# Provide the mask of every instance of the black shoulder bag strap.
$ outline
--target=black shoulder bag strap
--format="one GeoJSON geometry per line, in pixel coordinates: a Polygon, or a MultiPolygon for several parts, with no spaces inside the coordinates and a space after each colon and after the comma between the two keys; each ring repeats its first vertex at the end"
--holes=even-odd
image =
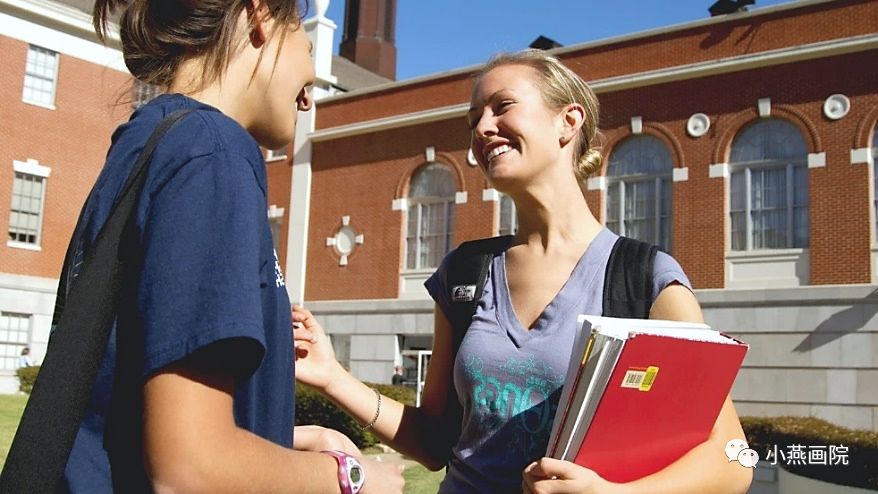
{"type": "MultiPolygon", "coordinates": [[[[138,241],[134,220],[134,212],[145,180],[148,164],[159,141],[171,126],[191,110],[186,109],[171,114],[159,124],[147,142],[123,187],[115,206],[92,246],[84,253],[82,266],[75,280],[71,280],[72,289],[67,293],[68,266],[64,266],[58,292],[57,310],[48,349],[0,476],[0,493],[34,492],[38,493],[53,492],[58,488],[78,429],[90,399],[92,388],[104,354],[109,334],[115,319],[121,285],[125,274],[136,267],[130,253],[135,251],[138,241]]],[[[70,248],[64,263],[72,261],[70,248]]]]}
{"type": "Polygon", "coordinates": [[[478,302],[481,297],[491,262],[493,258],[505,250],[514,238],[510,235],[501,236],[464,242],[456,249],[449,262],[446,274],[446,284],[450,306],[450,322],[454,331],[454,349],[452,354],[454,358],[465,334],[471,322],[478,302]]]}
{"type": "Polygon", "coordinates": [[[603,316],[647,319],[652,305],[653,272],[655,256],[659,248],[651,244],[626,237],[620,236],[614,245],[607,266],[604,281],[603,306],[603,316]]]}

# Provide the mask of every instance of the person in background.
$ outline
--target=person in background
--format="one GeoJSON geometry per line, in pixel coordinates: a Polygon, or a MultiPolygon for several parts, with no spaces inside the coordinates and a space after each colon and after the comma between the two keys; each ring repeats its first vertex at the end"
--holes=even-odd
{"type": "MultiPolygon", "coordinates": [[[[138,109],[113,135],[105,163],[79,219],[72,242],[75,260],[94,242],[143,147],[161,121],[183,109],[191,110],[162,137],[151,160],[133,222],[139,241],[130,256],[138,261],[139,273],[126,290],[86,412],[67,463],[62,490],[74,493],[123,492],[241,492],[400,493],[404,482],[398,467],[362,458],[353,443],[339,433],[316,426],[294,428],[294,352],[289,300],[276,259],[267,217],[267,175],[260,146],[274,150],[292,141],[298,112],[313,105],[308,90],[315,78],[310,42],[301,22],[303,11],[294,0],[96,0],[93,23],[100,39],[106,37],[108,19],[119,19],[121,44],[126,66],[138,81],[161,87],[167,92],[138,109]]],[[[74,290],[78,262],[65,267],[74,290]]]]}
{"type": "Polygon", "coordinates": [[[21,368],[26,367],[30,367],[35,364],[30,356],[30,351],[29,347],[25,347],[21,350],[18,363],[18,367],[21,368]]]}
{"type": "MultiPolygon", "coordinates": [[[[471,151],[491,185],[515,202],[519,229],[503,252],[490,263],[487,282],[459,349],[453,348],[454,330],[450,323],[450,291],[446,281],[449,255],[425,284],[436,303],[432,357],[420,408],[408,407],[379,395],[340,367],[319,323],[307,309],[294,307],[293,321],[304,323],[295,336],[301,342],[297,378],[321,390],[354,417],[371,425],[382,440],[432,469],[448,468],[440,493],[522,492],[563,493],[737,494],[746,492],[752,477],[751,470],[727,461],[724,451],[727,440],[745,437],[731,400],[727,399],[708,439],[663,470],[626,484],[610,483],[589,468],[544,457],[577,326],[577,314],[601,315],[604,274],[617,235],[600,225],[586,202],[582,184],[602,168],[601,154],[594,146],[598,122],[598,101],[591,89],[559,60],[537,49],[492,58],[477,74],[467,117],[471,133],[471,151]]],[[[702,314],[685,273],[672,257],[659,251],[654,265],[650,318],[702,322],[702,314]]]]}
{"type": "Polygon", "coordinates": [[[405,385],[406,379],[404,375],[402,366],[394,366],[394,373],[392,377],[392,385],[405,385]]]}

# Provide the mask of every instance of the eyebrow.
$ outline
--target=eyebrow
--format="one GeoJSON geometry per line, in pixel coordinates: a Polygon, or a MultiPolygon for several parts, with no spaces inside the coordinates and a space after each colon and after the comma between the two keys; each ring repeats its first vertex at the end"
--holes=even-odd
{"type": "Polygon", "coordinates": [[[313,51],[314,45],[312,41],[309,41],[309,54],[313,55],[313,51]]]}

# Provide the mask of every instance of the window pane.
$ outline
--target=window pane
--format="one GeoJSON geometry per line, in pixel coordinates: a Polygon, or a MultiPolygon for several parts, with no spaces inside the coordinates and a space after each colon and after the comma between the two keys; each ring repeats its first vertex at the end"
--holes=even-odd
{"type": "Polygon", "coordinates": [[[10,212],[8,230],[10,240],[37,244],[42,206],[43,178],[16,172],[14,177],[13,184],[13,192],[10,203],[10,212]]]}
{"type": "Polygon", "coordinates": [[[733,141],[730,161],[733,163],[746,162],[787,160],[807,160],[807,146],[803,137],[797,128],[792,124],[780,119],[773,118],[771,119],[762,119],[747,127],[738,134],[733,141]]]}
{"type": "Polygon", "coordinates": [[[22,350],[30,339],[30,323],[31,315],[25,314],[6,312],[0,314],[0,357],[0,370],[15,370],[18,366],[18,358],[22,350]]]}
{"type": "Polygon", "coordinates": [[[659,245],[669,251],[672,235],[671,229],[672,195],[673,186],[670,177],[673,166],[671,154],[664,142],[654,136],[646,135],[638,135],[624,139],[611,153],[608,164],[607,215],[607,227],[623,235],[659,245]]]}
{"type": "Polygon", "coordinates": [[[407,249],[406,269],[436,268],[450,248],[450,240],[452,233],[455,184],[451,171],[446,167],[437,163],[431,163],[418,170],[412,178],[409,198],[410,204],[406,235],[407,249]]]}
{"type": "Polygon", "coordinates": [[[54,103],[54,94],[57,70],[57,53],[50,50],[31,45],[28,50],[22,96],[23,100],[43,104],[50,105],[54,103]]]}

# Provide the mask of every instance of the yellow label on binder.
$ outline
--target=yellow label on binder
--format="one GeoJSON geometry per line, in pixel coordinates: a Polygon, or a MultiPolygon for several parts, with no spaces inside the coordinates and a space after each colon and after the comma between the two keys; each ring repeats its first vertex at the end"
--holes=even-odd
{"type": "Polygon", "coordinates": [[[659,368],[655,366],[649,366],[646,371],[645,375],[641,383],[640,382],[639,390],[645,392],[650,390],[655,380],[657,374],[659,370],[659,368]]]}
{"type": "Polygon", "coordinates": [[[635,389],[646,392],[650,390],[654,382],[659,369],[657,366],[650,366],[645,369],[641,368],[631,368],[627,370],[622,382],[621,387],[635,389]]]}

